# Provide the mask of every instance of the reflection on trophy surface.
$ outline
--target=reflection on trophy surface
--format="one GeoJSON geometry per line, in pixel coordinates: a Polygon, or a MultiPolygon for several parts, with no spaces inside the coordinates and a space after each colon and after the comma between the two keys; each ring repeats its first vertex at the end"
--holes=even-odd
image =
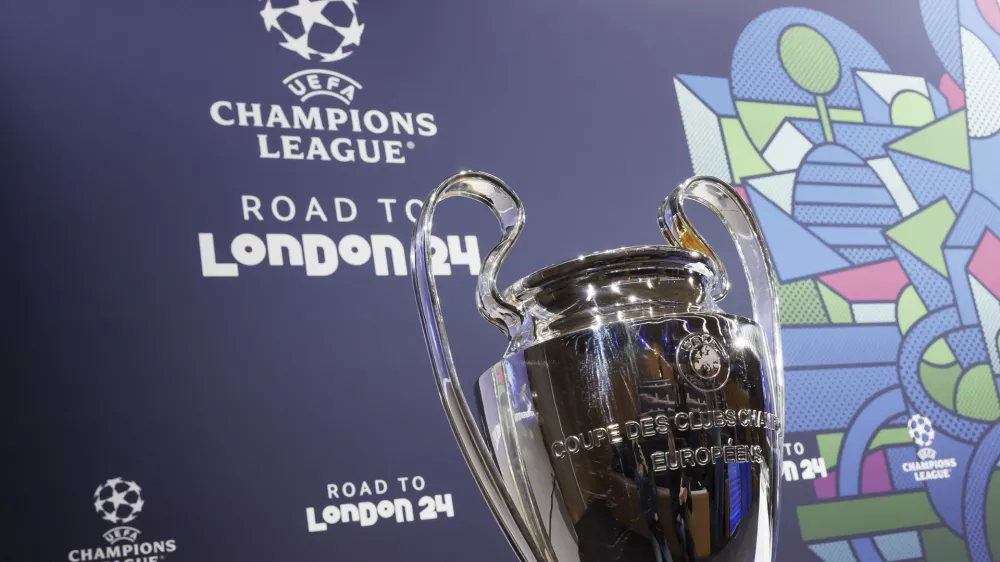
{"type": "Polygon", "coordinates": [[[523,227],[523,209],[515,194],[495,177],[480,173],[462,173],[447,179],[427,199],[416,228],[412,253],[415,286],[431,359],[446,413],[465,457],[496,518],[521,559],[528,561],[772,561],[778,509],[783,423],[783,389],[776,300],[769,259],[753,215],[731,187],[714,178],[693,178],[675,190],[659,208],[660,226],[670,246],[638,246],[595,253],[549,267],[525,277],[501,293],[495,286],[496,271],[523,227]],[[465,401],[451,357],[430,265],[430,225],[438,201],[453,196],[473,197],[490,207],[500,222],[504,236],[484,261],[476,295],[482,315],[510,338],[503,358],[479,378],[475,394],[479,414],[474,417],[465,401]],[[725,269],[687,220],[682,204],[691,199],[711,208],[733,234],[749,282],[754,320],[724,313],[717,306],[729,287],[725,269]]]}

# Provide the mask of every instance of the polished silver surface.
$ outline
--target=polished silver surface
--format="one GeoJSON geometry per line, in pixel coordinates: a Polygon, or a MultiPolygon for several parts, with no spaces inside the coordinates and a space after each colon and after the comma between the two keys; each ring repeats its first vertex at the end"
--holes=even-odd
{"type": "Polygon", "coordinates": [[[497,178],[481,173],[463,173],[450,177],[428,197],[417,223],[412,250],[414,283],[430,355],[443,404],[463,454],[493,512],[518,555],[525,561],[768,561],[774,558],[783,429],[782,380],[776,299],[768,257],[755,220],[733,189],[715,178],[693,178],[675,190],[660,208],[660,225],[670,246],[639,246],[582,256],[531,274],[500,293],[494,283],[499,266],[524,224],[523,209],[515,194],[497,178]],[[472,197],[492,208],[502,227],[502,240],[486,258],[476,292],[481,314],[510,337],[505,357],[478,379],[476,395],[479,414],[474,416],[465,401],[449,349],[434,278],[430,273],[430,231],[437,203],[450,196],[472,197]],[[732,233],[751,287],[754,320],[726,314],[716,304],[729,291],[726,270],[684,216],[683,203],[690,198],[711,208],[732,233]]]}

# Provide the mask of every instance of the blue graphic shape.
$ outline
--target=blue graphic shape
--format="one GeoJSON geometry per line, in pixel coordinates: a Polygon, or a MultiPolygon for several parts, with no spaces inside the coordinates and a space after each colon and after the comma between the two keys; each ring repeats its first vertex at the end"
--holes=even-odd
{"type": "Polygon", "coordinates": [[[893,225],[903,218],[897,207],[863,207],[835,205],[803,204],[794,204],[793,213],[796,220],[802,223],[810,225],[848,225],[871,226],[886,226],[893,225]]]}
{"type": "Polygon", "coordinates": [[[891,125],[891,120],[889,103],[884,101],[881,97],[876,94],[867,83],[855,74],[853,78],[856,86],[861,108],[865,123],[872,124],[876,124],[891,125]]]}
{"type": "Polygon", "coordinates": [[[880,428],[894,417],[906,411],[902,389],[892,387],[870,400],[855,416],[844,437],[841,447],[838,464],[838,488],[840,496],[854,496],[860,493],[862,465],[870,443],[880,428]]]}
{"type": "Polygon", "coordinates": [[[852,539],[851,543],[860,562],[883,562],[883,560],[876,549],[872,539],[867,537],[863,538],[852,539]]]}
{"type": "MultiPolygon", "coordinates": [[[[732,86],[735,99],[781,102],[802,105],[815,105],[815,96],[794,83],[784,69],[779,56],[779,40],[785,29],[795,25],[805,25],[815,30],[825,38],[833,48],[840,63],[841,76],[852,76],[855,69],[889,72],[889,67],[879,54],[860,34],[836,19],[815,10],[789,7],[772,10],[757,17],[742,32],[735,47],[732,62],[732,86]]],[[[842,78],[833,91],[826,96],[827,105],[842,108],[859,108],[860,104],[852,80],[842,78]]]]}
{"type": "Polygon", "coordinates": [[[693,94],[703,102],[719,117],[737,117],[736,109],[731,97],[729,82],[726,78],[683,74],[679,74],[675,77],[683,83],[693,94]]]}
{"type": "Polygon", "coordinates": [[[879,187],[884,185],[874,171],[864,164],[855,166],[810,163],[807,156],[800,169],[796,181],[812,183],[847,184],[859,186],[866,186],[879,187]]]}
{"type": "Polygon", "coordinates": [[[840,430],[848,426],[856,411],[873,395],[898,384],[896,365],[799,369],[787,369],[785,373],[786,384],[787,432],[840,430]]]}
{"type": "Polygon", "coordinates": [[[992,559],[987,538],[985,515],[985,502],[990,479],[1000,458],[1000,423],[992,426],[974,450],[970,463],[964,498],[964,523],[966,540],[973,562],[984,562],[992,559]]]}
{"type": "Polygon", "coordinates": [[[932,419],[935,428],[965,442],[973,442],[979,439],[988,427],[985,423],[966,418],[962,418],[938,404],[928,393],[921,382],[919,368],[923,355],[930,345],[939,338],[960,327],[958,312],[955,307],[949,307],[929,313],[918,320],[909,330],[903,339],[899,352],[899,377],[908,400],[918,412],[932,419]]]}
{"type": "Polygon", "coordinates": [[[874,227],[848,226],[813,226],[808,228],[821,239],[832,246],[886,246],[887,244],[880,228],[874,227]]]}
{"type": "Polygon", "coordinates": [[[894,490],[900,491],[914,489],[920,489],[924,488],[923,483],[915,480],[912,473],[904,471],[902,467],[905,462],[917,462],[916,449],[911,446],[901,446],[885,449],[886,457],[894,490]]]}
{"type": "Polygon", "coordinates": [[[920,558],[923,554],[920,544],[919,537],[916,531],[907,531],[909,532],[896,533],[878,536],[873,538],[879,550],[886,561],[893,562],[920,558]]]}
{"type": "MultiPolygon", "coordinates": [[[[961,518],[961,497],[969,464],[968,460],[972,454],[973,446],[954,439],[945,432],[937,430],[932,446],[936,452],[936,459],[946,459],[955,458],[957,467],[950,469],[950,478],[945,479],[929,480],[925,482],[928,492],[928,497],[946,526],[959,535],[963,534],[963,526],[961,518]]],[[[936,426],[938,420],[932,418],[936,426]]]]}
{"type": "Polygon", "coordinates": [[[946,116],[950,111],[946,98],[941,94],[939,90],[927,81],[927,87],[929,92],[932,105],[936,119],[946,116]]]}
{"type": "Polygon", "coordinates": [[[1000,206],[1000,158],[996,155],[1000,155],[1000,133],[987,138],[969,138],[970,156],[972,164],[973,185],[975,190],[991,201],[995,205],[1000,206]]]}
{"type": "Polygon", "coordinates": [[[1000,33],[991,28],[982,15],[978,6],[976,0],[961,0],[958,2],[959,12],[959,19],[961,26],[972,32],[990,50],[995,57],[1000,57],[1000,33]]]}
{"type": "Polygon", "coordinates": [[[931,44],[947,73],[951,75],[957,84],[964,87],[964,79],[961,52],[958,10],[956,0],[920,0],[920,9],[926,31],[931,44]]]}
{"type": "Polygon", "coordinates": [[[855,165],[864,163],[858,156],[849,151],[845,151],[840,145],[826,143],[814,147],[808,155],[805,161],[816,163],[848,164],[855,165]]]}
{"type": "Polygon", "coordinates": [[[885,187],[862,187],[807,183],[803,182],[797,184],[794,189],[794,201],[806,203],[849,204],[858,204],[895,207],[895,202],[885,187]]]}
{"type": "Polygon", "coordinates": [[[973,253],[973,249],[959,248],[945,248],[943,252],[953,291],[961,318],[964,325],[974,325],[979,323],[971,288],[966,269],[973,253]]]}
{"type": "Polygon", "coordinates": [[[976,248],[986,229],[990,228],[995,232],[1000,232],[1000,209],[982,195],[974,192],[970,196],[967,205],[961,210],[946,240],[945,247],[955,247],[976,248]]]}
{"type": "Polygon", "coordinates": [[[857,562],[849,543],[843,540],[841,541],[809,545],[809,549],[822,559],[825,562],[857,562]]]}
{"type": "Polygon", "coordinates": [[[961,209],[972,190],[972,177],[968,172],[893,150],[889,150],[890,157],[918,204],[923,207],[930,204],[944,196],[948,201],[952,209],[961,209]]]}
{"type": "Polygon", "coordinates": [[[787,120],[807,138],[814,145],[819,145],[825,142],[825,136],[820,122],[815,120],[797,119],[787,120]]]}
{"type": "Polygon", "coordinates": [[[934,310],[951,304],[955,301],[950,282],[935,270],[925,263],[914,256],[908,251],[894,241],[889,241],[889,244],[921,299],[928,310],[934,310]]]}
{"type": "Polygon", "coordinates": [[[765,235],[780,280],[784,282],[850,266],[847,261],[773,203],[750,186],[746,187],[754,211],[765,235]]]}
{"type": "Polygon", "coordinates": [[[890,126],[886,125],[878,126],[853,123],[833,123],[832,128],[836,141],[866,159],[881,157],[886,155],[885,145],[913,131],[912,128],[890,126]]]}
{"type": "Polygon", "coordinates": [[[969,326],[969,327],[957,330],[948,334],[946,340],[956,358],[962,366],[964,370],[976,365],[989,362],[988,353],[982,338],[982,332],[978,326],[969,326]]]}
{"type": "Polygon", "coordinates": [[[782,326],[782,336],[785,367],[791,369],[798,367],[830,367],[838,365],[868,365],[895,364],[897,357],[897,352],[901,337],[898,328],[895,324],[815,326],[802,327],[794,326],[782,326]]]}
{"type": "Polygon", "coordinates": [[[849,260],[853,264],[860,265],[882,261],[891,258],[895,255],[891,249],[887,247],[838,247],[837,252],[849,260]]]}

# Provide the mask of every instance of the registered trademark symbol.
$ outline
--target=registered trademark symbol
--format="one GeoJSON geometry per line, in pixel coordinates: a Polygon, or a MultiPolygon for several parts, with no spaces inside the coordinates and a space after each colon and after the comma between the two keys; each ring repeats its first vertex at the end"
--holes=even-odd
{"type": "Polygon", "coordinates": [[[415,143],[412,141],[408,141],[407,140],[406,145],[408,149],[412,149],[415,148],[415,143]]]}

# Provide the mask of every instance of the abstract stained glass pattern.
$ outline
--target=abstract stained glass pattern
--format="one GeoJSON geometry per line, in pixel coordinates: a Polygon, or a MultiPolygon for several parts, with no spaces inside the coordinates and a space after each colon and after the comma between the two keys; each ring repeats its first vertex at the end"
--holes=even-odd
{"type": "Polygon", "coordinates": [[[1000,316],[1000,9],[996,0],[923,0],[911,8],[920,10],[929,41],[947,73],[941,76],[900,76],[861,35],[837,19],[811,9],[783,8],[761,14],[744,29],[734,50],[731,77],[677,75],[674,82],[695,173],[713,175],[736,184],[758,216],[774,258],[779,278],[786,366],[788,442],[800,444],[785,457],[786,509],[795,511],[799,536],[817,558],[828,562],[916,560],[941,561],[1000,559],[1000,399],[998,395],[1000,316]]]}

